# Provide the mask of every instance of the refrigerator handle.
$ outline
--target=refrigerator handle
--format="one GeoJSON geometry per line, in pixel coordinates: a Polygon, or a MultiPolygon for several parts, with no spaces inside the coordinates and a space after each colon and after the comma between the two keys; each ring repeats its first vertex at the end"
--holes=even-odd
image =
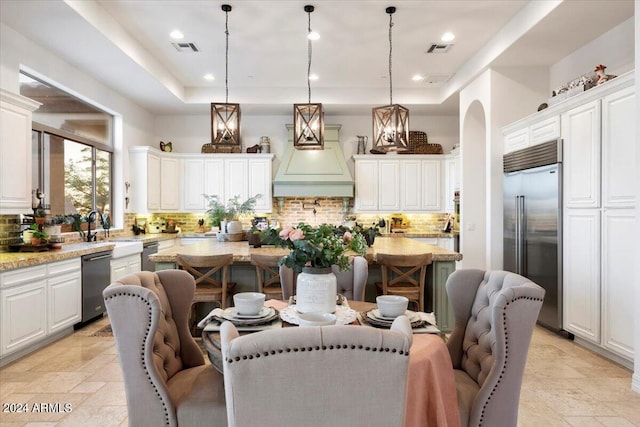
{"type": "Polygon", "coordinates": [[[520,196],[515,196],[515,255],[516,273],[520,275],[521,267],[521,259],[520,248],[521,250],[520,239],[520,196]]]}
{"type": "Polygon", "coordinates": [[[526,274],[526,256],[525,233],[526,227],[525,220],[525,196],[518,196],[517,205],[517,253],[518,258],[517,263],[518,274],[525,276],[526,274]]]}

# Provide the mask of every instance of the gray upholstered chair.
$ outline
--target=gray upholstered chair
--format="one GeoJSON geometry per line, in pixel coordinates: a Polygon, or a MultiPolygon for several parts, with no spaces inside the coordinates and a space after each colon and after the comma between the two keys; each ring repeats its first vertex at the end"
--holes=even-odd
{"type": "Polygon", "coordinates": [[[544,289],[523,276],[503,271],[459,270],[450,275],[446,284],[447,293],[453,309],[455,318],[454,328],[447,343],[454,369],[461,422],[461,426],[516,426],[521,385],[530,342],[545,293],[544,289]]]}
{"type": "MultiPolygon", "coordinates": [[[[368,277],[368,261],[363,257],[359,256],[351,257],[350,263],[350,269],[347,271],[341,271],[336,265],[332,266],[332,272],[336,275],[337,283],[337,293],[344,295],[348,300],[357,301],[364,301],[365,293],[365,288],[368,277]]],[[[296,276],[291,268],[284,266],[280,266],[280,277],[284,298],[286,299],[295,294],[295,288],[294,283],[296,276]]]]}
{"type": "Polygon", "coordinates": [[[166,270],[155,273],[145,271],[128,275],[108,286],[103,293],[117,348],[124,379],[128,411],[129,425],[137,427],[176,426],[227,426],[223,379],[222,375],[210,365],[205,365],[202,352],[190,334],[188,326],[188,316],[195,288],[194,279],[188,272],[177,270],[166,270]]]}
{"type": "Polygon", "coordinates": [[[391,330],[352,326],[292,327],[264,331],[239,337],[236,328],[228,321],[221,325],[221,340],[229,427],[264,426],[295,427],[345,426],[354,427],[399,427],[404,425],[409,350],[412,342],[411,327],[406,316],[402,316],[393,323],[391,330]]]}

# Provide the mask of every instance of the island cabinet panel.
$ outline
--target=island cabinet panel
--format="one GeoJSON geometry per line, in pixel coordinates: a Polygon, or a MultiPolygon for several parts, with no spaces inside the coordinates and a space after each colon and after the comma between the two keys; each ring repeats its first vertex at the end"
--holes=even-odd
{"type": "Polygon", "coordinates": [[[32,171],[32,146],[31,142],[32,116],[32,111],[38,108],[40,104],[22,96],[0,89],[0,214],[17,214],[31,211],[32,171]]]}
{"type": "Polygon", "coordinates": [[[3,357],[21,351],[28,351],[64,333],[71,333],[74,325],[81,321],[82,309],[81,261],[79,257],[72,259],[31,267],[7,271],[0,273],[0,356],[3,357]]]}

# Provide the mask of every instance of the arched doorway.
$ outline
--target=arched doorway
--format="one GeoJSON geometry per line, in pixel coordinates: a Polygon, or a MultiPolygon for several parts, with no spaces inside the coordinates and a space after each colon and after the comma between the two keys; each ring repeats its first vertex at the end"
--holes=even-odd
{"type": "Polygon", "coordinates": [[[461,189],[461,221],[460,250],[464,257],[461,263],[461,267],[487,269],[487,169],[488,171],[486,153],[487,137],[485,109],[479,101],[475,100],[469,106],[461,121],[461,154],[462,166],[461,189]]]}

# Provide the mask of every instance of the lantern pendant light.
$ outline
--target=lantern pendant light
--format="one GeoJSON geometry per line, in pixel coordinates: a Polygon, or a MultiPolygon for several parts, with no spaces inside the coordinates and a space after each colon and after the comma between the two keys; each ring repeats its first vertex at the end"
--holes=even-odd
{"type": "Polygon", "coordinates": [[[392,17],[396,10],[396,7],[387,7],[385,12],[389,14],[389,73],[390,101],[389,105],[375,108],[372,109],[373,123],[373,148],[385,152],[393,150],[398,151],[406,151],[409,133],[409,110],[401,105],[393,104],[392,89],[392,30],[393,24],[392,17]]]}
{"type": "MultiPolygon", "coordinates": [[[[294,104],[294,129],[293,144],[296,149],[323,149],[324,141],[324,115],[321,103],[311,103],[311,95],[310,80],[312,52],[312,39],[308,37],[308,62],[307,73],[308,97],[308,103],[304,104],[294,104]]],[[[303,10],[308,14],[308,35],[312,33],[310,24],[311,20],[311,14],[314,10],[314,6],[306,5],[303,10]]]]}
{"type": "Polygon", "coordinates": [[[223,151],[241,152],[240,127],[240,118],[241,116],[239,104],[228,103],[228,61],[229,43],[228,14],[232,9],[231,5],[223,4],[221,8],[225,13],[225,103],[211,103],[211,121],[212,143],[214,147],[231,146],[231,150],[219,150],[223,151]]]}

